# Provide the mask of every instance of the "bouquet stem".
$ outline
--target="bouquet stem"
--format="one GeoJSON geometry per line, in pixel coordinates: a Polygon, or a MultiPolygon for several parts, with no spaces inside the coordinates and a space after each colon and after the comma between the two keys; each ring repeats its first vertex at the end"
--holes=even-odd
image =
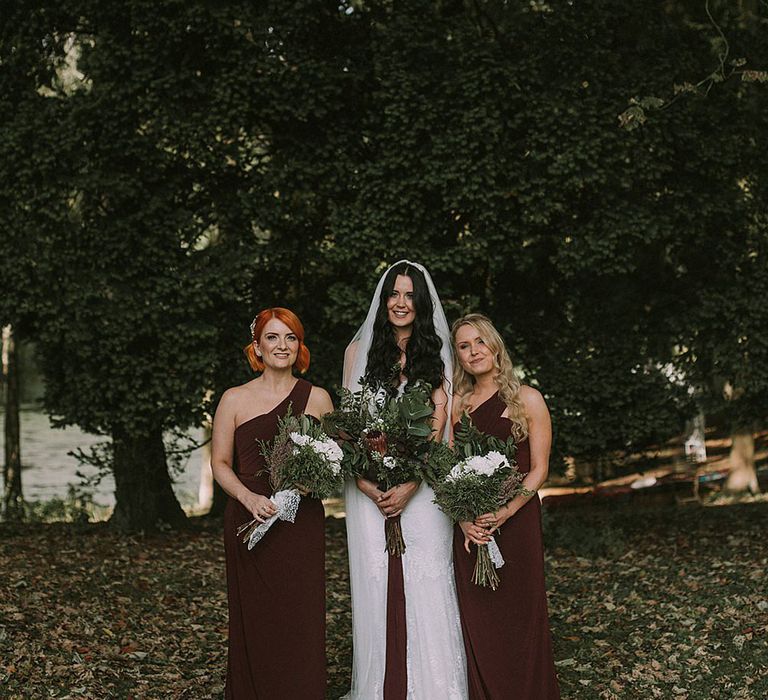
{"type": "Polygon", "coordinates": [[[400,519],[400,515],[393,518],[389,518],[385,520],[385,527],[386,549],[389,555],[399,557],[405,552],[406,548],[405,542],[403,537],[400,519]]]}
{"type": "Polygon", "coordinates": [[[246,543],[249,539],[254,530],[258,528],[261,523],[256,519],[252,519],[238,528],[236,532],[237,537],[242,537],[242,542],[246,543]]]}
{"type": "Polygon", "coordinates": [[[478,546],[476,562],[473,574],[472,581],[477,585],[485,587],[489,587],[494,591],[498,588],[500,581],[496,568],[490,556],[487,544],[478,546]]]}

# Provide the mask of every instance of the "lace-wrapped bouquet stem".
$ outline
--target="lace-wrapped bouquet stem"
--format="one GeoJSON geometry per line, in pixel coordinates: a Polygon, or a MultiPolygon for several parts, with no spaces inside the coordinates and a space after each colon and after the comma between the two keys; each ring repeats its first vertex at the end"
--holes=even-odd
{"type": "Polygon", "coordinates": [[[277,434],[271,444],[262,442],[261,447],[273,492],[271,499],[278,512],[263,523],[253,519],[236,530],[251,550],[277,519],[294,522],[302,494],[324,499],[339,491],[343,485],[344,473],[342,465],[343,453],[338,444],[324,432],[319,424],[305,415],[293,416],[290,411],[279,421],[277,434]]]}

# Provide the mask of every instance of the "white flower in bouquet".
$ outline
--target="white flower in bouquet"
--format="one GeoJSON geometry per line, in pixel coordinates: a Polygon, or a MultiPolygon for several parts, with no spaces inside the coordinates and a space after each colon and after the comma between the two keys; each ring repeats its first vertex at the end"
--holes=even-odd
{"type": "Polygon", "coordinates": [[[311,443],[316,452],[326,458],[334,475],[340,474],[342,467],[343,451],[339,445],[333,440],[329,438],[321,440],[315,440],[311,443]]]}
{"type": "Polygon", "coordinates": [[[334,475],[339,475],[341,471],[341,464],[343,457],[343,451],[335,441],[327,437],[321,439],[317,439],[305,434],[295,432],[291,432],[289,436],[292,442],[299,447],[307,446],[324,459],[328,463],[331,470],[334,475]]]}
{"type": "Polygon", "coordinates": [[[372,419],[368,425],[363,429],[362,433],[365,435],[372,433],[384,432],[386,425],[384,420],[380,416],[372,419]]]}
{"type": "Polygon", "coordinates": [[[292,432],[288,435],[293,443],[299,446],[303,446],[309,444],[312,440],[311,436],[307,435],[297,432],[292,432]]]}
{"type": "Polygon", "coordinates": [[[476,455],[463,460],[454,466],[448,474],[447,479],[451,481],[456,481],[466,476],[473,475],[491,476],[501,469],[509,468],[511,466],[505,455],[496,451],[492,451],[484,455],[476,455]]]}

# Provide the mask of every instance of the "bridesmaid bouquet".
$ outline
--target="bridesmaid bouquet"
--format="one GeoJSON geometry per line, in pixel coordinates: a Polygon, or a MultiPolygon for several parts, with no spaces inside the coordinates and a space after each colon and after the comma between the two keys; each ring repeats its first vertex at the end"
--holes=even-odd
{"type": "MultiPolygon", "coordinates": [[[[407,388],[401,396],[395,397],[388,396],[385,391],[366,385],[356,392],[344,391],[339,409],[327,414],[322,421],[326,432],[343,443],[345,471],[352,476],[361,476],[378,483],[380,488],[385,491],[397,485],[421,478],[424,457],[429,453],[432,430],[431,419],[433,411],[430,386],[420,382],[407,388]]],[[[390,555],[400,556],[406,549],[399,518],[388,518],[385,522],[386,548],[390,555]]]]}
{"type": "Polygon", "coordinates": [[[339,445],[324,432],[320,426],[306,415],[294,416],[289,411],[279,422],[276,436],[271,444],[262,442],[262,450],[273,490],[272,500],[277,510],[276,514],[262,523],[254,519],[243,525],[237,531],[237,535],[242,537],[249,550],[258,542],[277,519],[294,522],[301,495],[309,495],[318,498],[325,498],[338,491],[343,484],[344,476],[342,464],[343,453],[339,445]]]}
{"type": "MultiPolygon", "coordinates": [[[[443,480],[435,486],[435,502],[453,522],[472,521],[481,514],[495,511],[516,495],[530,493],[522,485],[523,475],[517,470],[514,458],[516,447],[511,437],[504,441],[480,432],[465,415],[455,436],[454,451],[454,464],[443,480]]],[[[479,546],[472,579],[475,584],[496,590],[500,581],[497,569],[504,565],[504,560],[495,541],[493,536],[488,544],[479,546]]]]}

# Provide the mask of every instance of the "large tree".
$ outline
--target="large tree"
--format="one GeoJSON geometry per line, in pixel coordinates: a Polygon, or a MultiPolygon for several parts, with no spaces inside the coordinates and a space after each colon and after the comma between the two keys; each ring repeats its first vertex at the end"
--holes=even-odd
{"type": "Polygon", "coordinates": [[[117,502],[113,522],[124,527],[143,528],[179,523],[184,517],[171,490],[164,439],[206,421],[223,388],[246,377],[240,349],[246,342],[250,316],[262,306],[289,303],[305,314],[310,332],[317,327],[318,307],[311,301],[325,284],[318,258],[333,194],[344,180],[336,174],[344,164],[337,143],[349,140],[353,131],[341,127],[358,112],[349,105],[359,98],[346,67],[355,20],[322,2],[299,2],[286,21],[281,8],[244,3],[224,8],[179,2],[131,2],[120,7],[96,0],[82,3],[68,13],[41,6],[28,18],[25,3],[11,4],[12,18],[5,26],[4,49],[17,74],[8,80],[17,104],[6,98],[13,136],[4,147],[7,182],[3,212],[16,229],[6,251],[17,263],[14,300],[23,300],[25,319],[33,326],[46,379],[46,407],[59,425],[74,424],[108,439],[108,449],[95,455],[114,470],[117,502]]]}

